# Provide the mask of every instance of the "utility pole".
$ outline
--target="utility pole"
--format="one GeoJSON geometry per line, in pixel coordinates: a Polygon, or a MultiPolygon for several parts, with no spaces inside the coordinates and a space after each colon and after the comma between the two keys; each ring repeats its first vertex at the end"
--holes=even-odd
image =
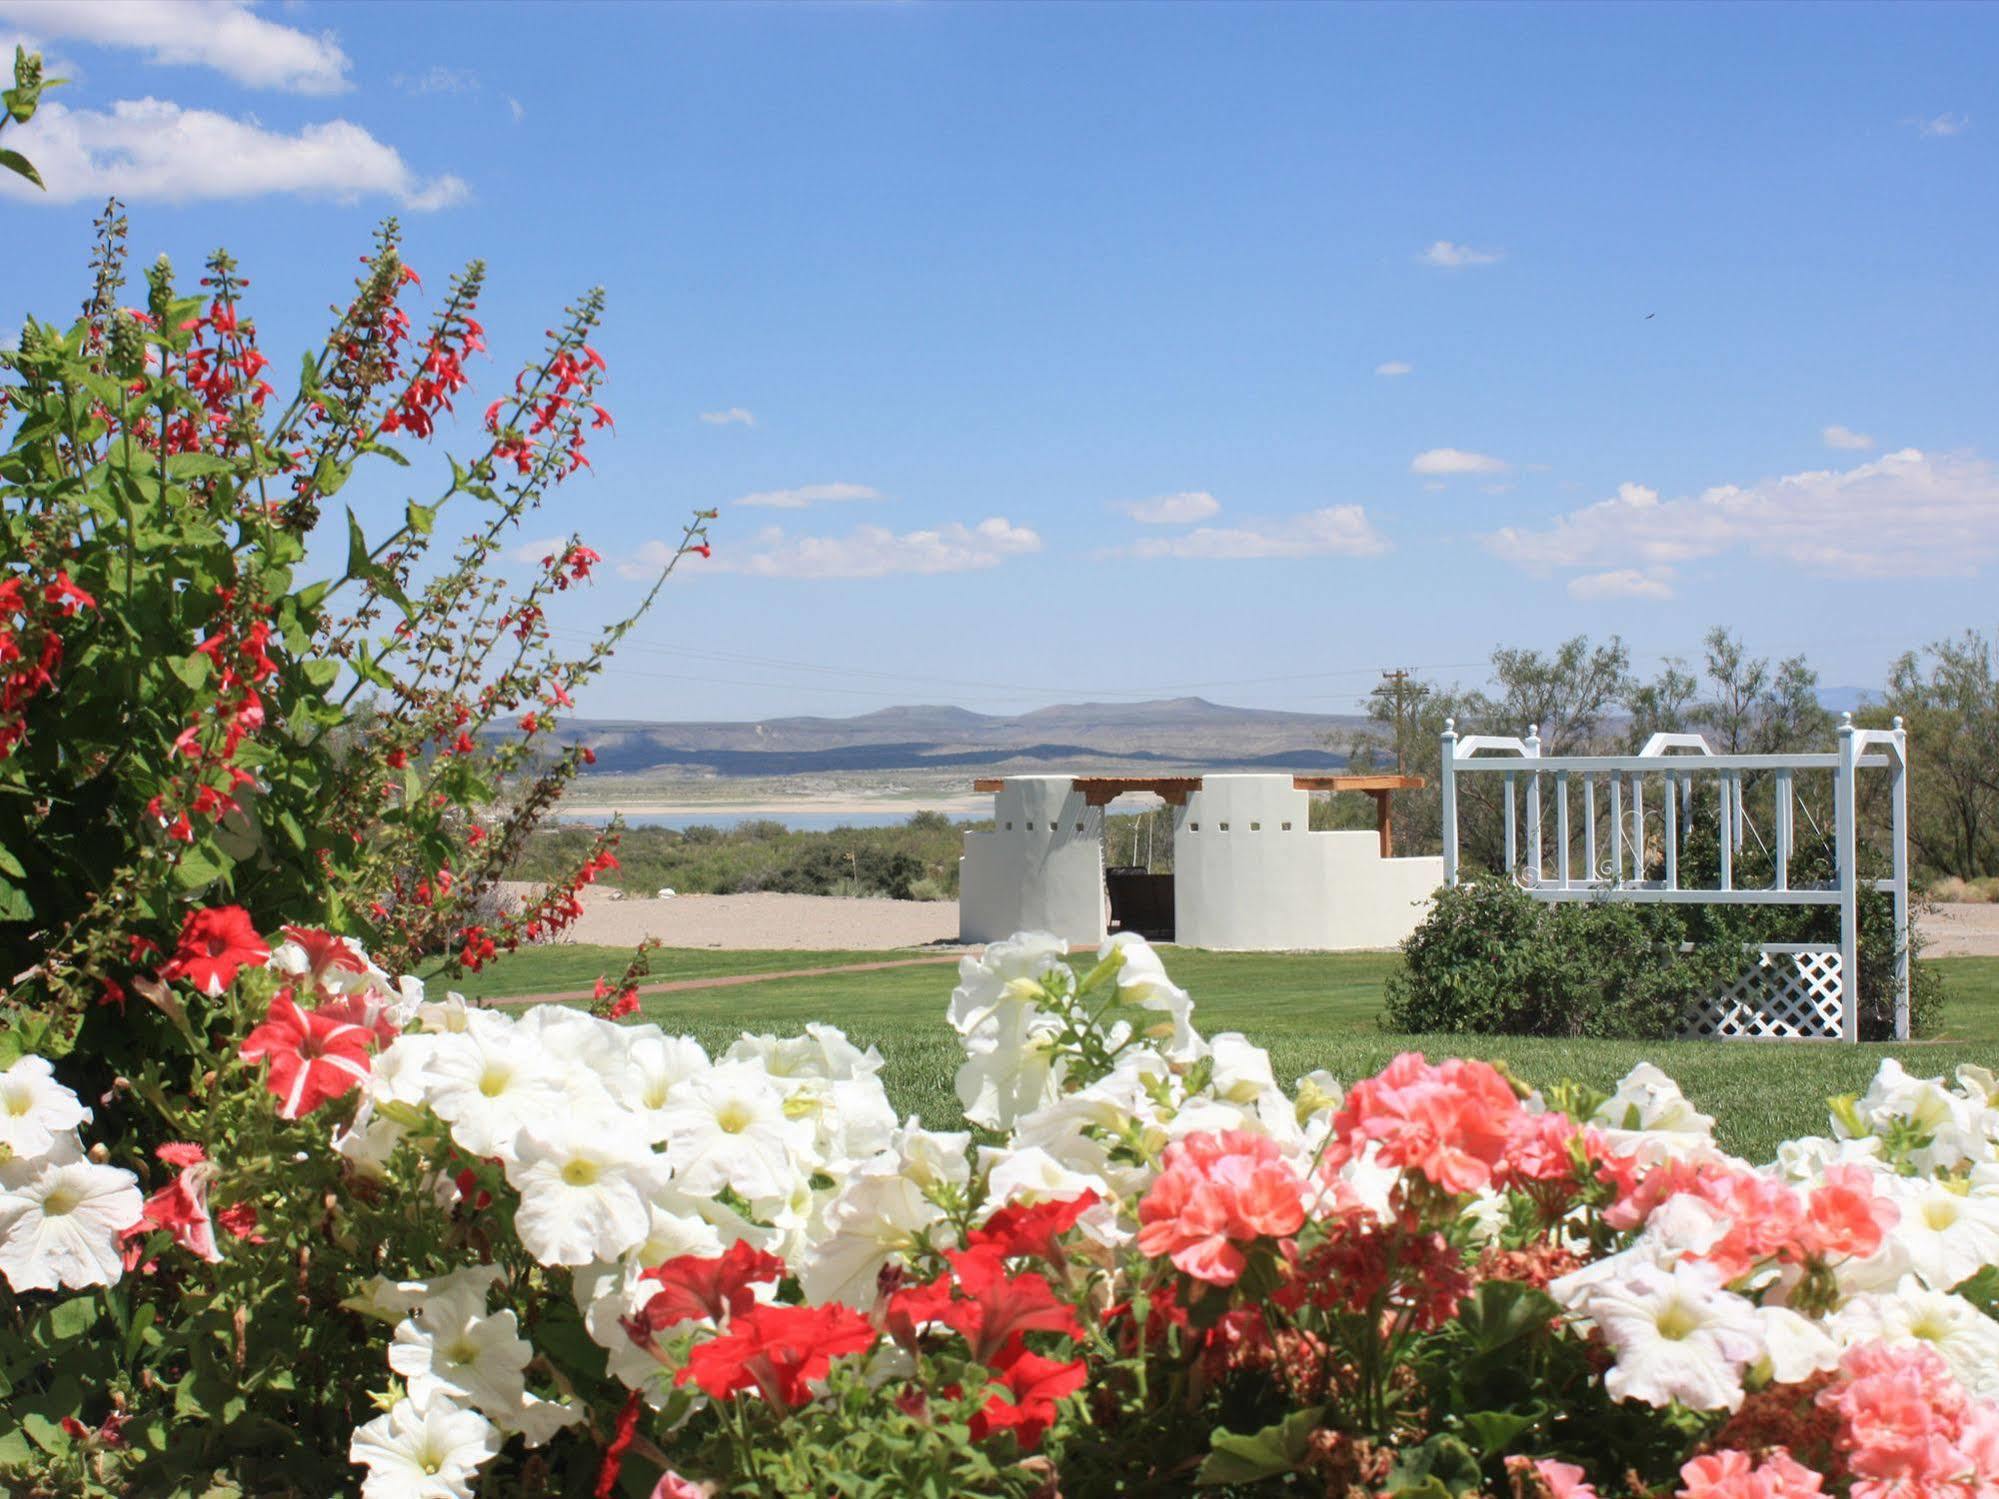
{"type": "Polygon", "coordinates": [[[1382,682],[1374,691],[1376,696],[1392,701],[1395,727],[1394,733],[1397,774],[1405,774],[1404,756],[1407,734],[1407,713],[1428,690],[1421,683],[1413,682],[1408,669],[1398,668],[1382,672],[1382,682]]]}

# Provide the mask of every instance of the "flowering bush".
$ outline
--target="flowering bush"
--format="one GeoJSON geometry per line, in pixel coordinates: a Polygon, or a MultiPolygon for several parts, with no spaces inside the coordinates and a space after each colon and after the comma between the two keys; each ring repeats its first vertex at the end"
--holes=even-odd
{"type": "MultiPolygon", "coordinates": [[[[290,919],[355,934],[398,969],[443,954],[474,968],[499,950],[556,932],[580,910],[575,891],[615,863],[608,834],[522,909],[495,920],[485,897],[590,752],[551,748],[560,717],[658,587],[590,647],[559,646],[547,618],[557,596],[587,581],[600,556],[575,535],[551,546],[517,583],[498,566],[521,521],[588,464],[591,437],[612,425],[601,395],[606,363],[591,343],[604,295],[581,297],[470,428],[474,450],[461,460],[422,448],[449,429],[487,343],[477,312],[486,270],[476,261],[445,283],[425,323],[419,273],[402,260],[394,221],[384,226],[321,346],[302,358],[288,396],[259,338],[241,269],[218,251],[190,290],[163,258],[146,269],[138,306],[126,306],[126,225],[114,202],[102,216],[83,318],[66,329],[31,319],[0,363],[0,923],[0,1026],[37,1051],[79,1050],[115,1070],[174,1040],[148,1007],[127,1004],[197,911],[227,904],[267,931],[290,919]],[[371,539],[340,495],[367,470],[380,490],[411,477],[399,524],[371,539]],[[465,512],[464,539],[442,556],[443,520],[465,512]]],[[[687,529],[680,552],[706,553],[704,513],[687,529]]]]}
{"type": "Polygon", "coordinates": [[[894,1115],[875,1054],[820,1024],[793,1038],[748,1034],[714,1057],[690,1039],[560,1006],[484,1009],[383,973],[352,942],[299,928],[263,937],[227,909],[205,911],[162,965],[155,1001],[206,1064],[185,1090],[142,1067],[88,1107],[34,1055],[0,1073],[0,1307],[20,1336],[0,1349],[16,1432],[0,1433],[0,1473],[19,1493],[494,1494],[1089,1494],[1280,1490],[1344,1496],[1994,1499],[1999,1469],[1999,1082],[1978,1068],[1922,1080],[1885,1061],[1866,1095],[1834,1101],[1829,1136],[1791,1141],[1761,1168],[1728,1156],[1670,1078],[1640,1065],[1608,1097],[1568,1084],[1540,1092],[1486,1063],[1406,1056],[1346,1089],[1319,1073],[1281,1089],[1260,1048],[1194,1028],[1192,1003],[1143,942],[1113,938],[1080,975],[1053,939],[1024,935],[964,960],[948,1014],[966,1053],[957,1080],[968,1129],[940,1132],[894,1115]],[[175,1135],[146,1153],[118,1143],[117,1116],[150,1109],[175,1135]]]}

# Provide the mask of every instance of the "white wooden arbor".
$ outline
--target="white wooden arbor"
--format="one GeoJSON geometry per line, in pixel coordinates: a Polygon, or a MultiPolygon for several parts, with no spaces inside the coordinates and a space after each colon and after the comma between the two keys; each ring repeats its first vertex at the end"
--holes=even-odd
{"type": "Polygon", "coordinates": [[[1757,962],[1739,981],[1688,1017],[1687,1034],[1745,1039],[1858,1039],[1857,780],[1861,770],[1887,769],[1891,780],[1891,871],[1874,888],[1892,893],[1897,934],[1894,1028],[1898,1040],[1909,1036],[1909,872],[1907,848],[1908,758],[1902,719],[1889,730],[1859,729],[1843,714],[1835,752],[1782,755],[1716,754],[1699,734],[1656,734],[1637,755],[1543,757],[1537,726],[1520,736],[1458,736],[1450,720],[1441,739],[1441,822],[1445,881],[1453,886],[1459,879],[1458,776],[1468,774],[1502,776],[1506,867],[1531,896],[1546,901],[1589,900],[1737,905],[1837,905],[1840,945],[1763,944],[1757,962]],[[1831,775],[1836,873],[1832,884],[1797,885],[1791,879],[1799,775],[1831,775]],[[1713,888],[1687,888],[1680,879],[1680,852],[1693,822],[1696,777],[1712,778],[1718,811],[1719,879],[1713,888]],[[1755,838],[1773,858],[1773,880],[1767,887],[1736,884],[1734,861],[1747,835],[1755,838]],[[1745,810],[1745,776],[1766,772],[1771,792],[1770,843],[1745,810]],[[1544,804],[1552,796],[1554,869],[1549,870],[1544,804]],[[1662,877],[1651,878],[1648,850],[1662,853],[1662,877]]]}

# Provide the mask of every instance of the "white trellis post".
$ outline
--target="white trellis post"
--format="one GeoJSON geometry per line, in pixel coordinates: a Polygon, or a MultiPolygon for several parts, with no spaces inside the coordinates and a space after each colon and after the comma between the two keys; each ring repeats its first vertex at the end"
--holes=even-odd
{"type": "MultiPolygon", "coordinates": [[[[1544,876],[1543,841],[1541,817],[1541,777],[1538,770],[1532,770],[1528,778],[1527,813],[1534,882],[1539,884],[1544,876]]],[[[1524,736],[1525,758],[1537,760],[1541,757],[1541,743],[1538,724],[1530,724],[1524,736]]]]}
{"type": "Polygon", "coordinates": [[[1891,784],[1892,832],[1892,876],[1894,883],[1894,913],[1896,933],[1895,983],[1895,1033],[1898,1039],[1907,1039],[1910,1033],[1909,877],[1906,829],[1908,802],[1908,768],[1904,722],[1899,715],[1893,719],[1891,750],[1893,755],[1891,784]]]}
{"type": "Polygon", "coordinates": [[[1836,866],[1839,883],[1840,936],[1843,1040],[1857,1042],[1859,1001],[1857,930],[1858,915],[1857,902],[1858,885],[1856,865],[1857,842],[1856,769],[1857,747],[1851,712],[1843,713],[1838,732],[1838,765],[1835,776],[1835,816],[1836,866]]]}
{"type": "Polygon", "coordinates": [[[1458,884],[1458,837],[1455,786],[1455,768],[1457,741],[1454,718],[1447,718],[1443,735],[1440,778],[1440,816],[1444,881],[1448,887],[1458,884]]]}

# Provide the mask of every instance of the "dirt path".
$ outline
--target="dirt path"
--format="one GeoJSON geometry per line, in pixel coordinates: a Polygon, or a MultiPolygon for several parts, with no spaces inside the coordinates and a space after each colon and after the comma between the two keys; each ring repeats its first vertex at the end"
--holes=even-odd
{"type": "MultiPolygon", "coordinates": [[[[657,982],[639,985],[636,992],[642,996],[730,987],[775,981],[953,963],[959,961],[959,955],[954,953],[885,961],[657,982]]],[[[593,991],[569,990],[487,999],[484,1003],[499,1005],[518,1005],[549,1002],[592,1002],[595,998],[593,991]]]]}

